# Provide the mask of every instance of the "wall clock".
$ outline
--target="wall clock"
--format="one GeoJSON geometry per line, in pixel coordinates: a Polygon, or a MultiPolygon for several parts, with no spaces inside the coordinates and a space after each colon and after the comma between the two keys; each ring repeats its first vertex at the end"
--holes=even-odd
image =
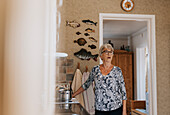
{"type": "Polygon", "coordinates": [[[121,5],[122,9],[128,12],[132,10],[134,8],[134,4],[133,0],[123,0],[121,3],[121,5]]]}

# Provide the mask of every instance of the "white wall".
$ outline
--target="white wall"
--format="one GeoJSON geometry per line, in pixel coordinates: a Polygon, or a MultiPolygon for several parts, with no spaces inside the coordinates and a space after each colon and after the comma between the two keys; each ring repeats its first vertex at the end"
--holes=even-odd
{"type": "MultiPolygon", "coordinates": [[[[4,86],[3,103],[4,103],[3,108],[3,115],[42,115],[41,111],[42,91],[45,63],[44,65],[45,48],[46,40],[48,43],[49,36],[46,35],[47,30],[46,23],[48,23],[46,19],[49,15],[47,15],[47,9],[46,5],[48,5],[48,1],[44,0],[6,0],[6,11],[5,40],[5,44],[4,73],[4,83],[3,81],[4,86]]],[[[2,39],[0,39],[0,44],[3,44],[2,39]]],[[[4,5],[0,3],[0,8],[4,5]]],[[[1,18],[0,23],[3,22],[1,18]]],[[[0,64],[0,71],[2,67],[0,64]]],[[[0,16],[2,16],[2,13],[0,13],[0,16]]],[[[2,51],[0,51],[0,54],[2,54],[2,51]]],[[[0,57],[0,63],[2,60],[0,57]]]]}
{"type": "Polygon", "coordinates": [[[120,47],[124,45],[125,47],[129,45],[128,42],[128,38],[115,38],[117,39],[113,38],[104,38],[103,41],[103,43],[108,43],[108,40],[112,40],[111,41],[114,45],[114,49],[120,49],[120,47]]]}
{"type": "MultiPolygon", "coordinates": [[[[137,99],[138,95],[137,97],[137,93],[138,85],[140,85],[136,83],[139,82],[139,81],[136,81],[141,79],[138,78],[137,80],[137,76],[140,74],[138,73],[137,75],[137,71],[139,71],[139,68],[140,64],[137,68],[137,64],[136,60],[137,62],[136,56],[137,58],[137,51],[136,53],[137,48],[140,49],[140,48],[144,48],[148,49],[147,40],[147,28],[144,28],[140,30],[132,35],[131,40],[132,40],[132,44],[134,55],[134,98],[137,99]]],[[[141,82],[140,80],[141,84],[140,83],[141,87],[143,85],[144,88],[145,86],[146,85],[141,83],[143,82],[144,83],[146,82],[144,81],[141,82]]],[[[141,71],[142,71],[146,70],[143,68],[142,70],[140,67],[141,71]]]]}
{"type": "Polygon", "coordinates": [[[5,32],[4,29],[5,24],[4,26],[5,22],[5,0],[1,0],[0,3],[0,115],[2,115],[2,108],[3,94],[3,69],[4,55],[4,36],[5,38],[4,33],[5,32]]]}

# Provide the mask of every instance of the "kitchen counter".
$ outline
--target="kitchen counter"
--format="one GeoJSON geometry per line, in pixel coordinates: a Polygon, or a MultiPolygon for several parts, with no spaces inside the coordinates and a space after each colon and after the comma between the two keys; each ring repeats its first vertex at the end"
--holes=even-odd
{"type": "Polygon", "coordinates": [[[76,103],[59,103],[61,104],[57,103],[59,104],[55,104],[55,112],[56,114],[54,115],[91,115],[80,105],[82,104],[76,103]]]}

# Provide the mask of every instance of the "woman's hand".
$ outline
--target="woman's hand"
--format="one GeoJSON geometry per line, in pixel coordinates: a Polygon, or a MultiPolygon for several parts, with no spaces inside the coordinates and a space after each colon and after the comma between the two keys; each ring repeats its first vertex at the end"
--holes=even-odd
{"type": "Polygon", "coordinates": [[[127,114],[126,110],[123,110],[123,114],[121,115],[127,115],[127,114]]]}
{"type": "Polygon", "coordinates": [[[72,95],[72,99],[73,98],[76,96],[74,92],[72,95]]]}
{"type": "Polygon", "coordinates": [[[126,100],[123,100],[123,111],[122,115],[127,115],[126,108],[126,100]]]}
{"type": "Polygon", "coordinates": [[[77,95],[83,92],[84,90],[81,86],[77,91],[72,94],[72,98],[73,98],[77,95]]]}

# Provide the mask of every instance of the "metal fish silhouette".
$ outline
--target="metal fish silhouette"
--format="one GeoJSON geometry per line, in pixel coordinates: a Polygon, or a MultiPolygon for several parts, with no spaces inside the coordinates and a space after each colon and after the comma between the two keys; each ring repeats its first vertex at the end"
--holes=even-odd
{"type": "Polygon", "coordinates": [[[76,32],[77,36],[78,35],[82,34],[80,32],[76,32]]]}
{"type": "Polygon", "coordinates": [[[79,38],[78,40],[74,40],[74,43],[78,43],[80,46],[84,46],[87,42],[84,38],[79,38]]]}
{"type": "Polygon", "coordinates": [[[90,47],[92,49],[96,49],[96,46],[92,44],[93,45],[88,45],[88,47],[90,47]]]}
{"type": "Polygon", "coordinates": [[[97,23],[98,22],[94,22],[88,19],[89,20],[83,20],[81,21],[89,25],[95,25],[96,27],[97,23]]]}
{"type": "Polygon", "coordinates": [[[87,33],[83,34],[86,36],[90,36],[91,35],[87,33]]]}
{"type": "Polygon", "coordinates": [[[97,40],[95,38],[91,37],[88,38],[93,42],[97,42],[97,40]]]}
{"type": "Polygon", "coordinates": [[[87,50],[82,48],[80,51],[74,53],[75,56],[82,60],[90,60],[91,58],[96,61],[97,61],[98,54],[92,55],[91,52],[87,52],[87,50]]]}
{"type": "Polygon", "coordinates": [[[69,26],[75,28],[80,27],[80,24],[74,21],[66,21],[66,26],[69,26]]]}
{"type": "Polygon", "coordinates": [[[94,33],[96,31],[90,28],[88,28],[84,31],[87,31],[89,33],[94,33]]]}

